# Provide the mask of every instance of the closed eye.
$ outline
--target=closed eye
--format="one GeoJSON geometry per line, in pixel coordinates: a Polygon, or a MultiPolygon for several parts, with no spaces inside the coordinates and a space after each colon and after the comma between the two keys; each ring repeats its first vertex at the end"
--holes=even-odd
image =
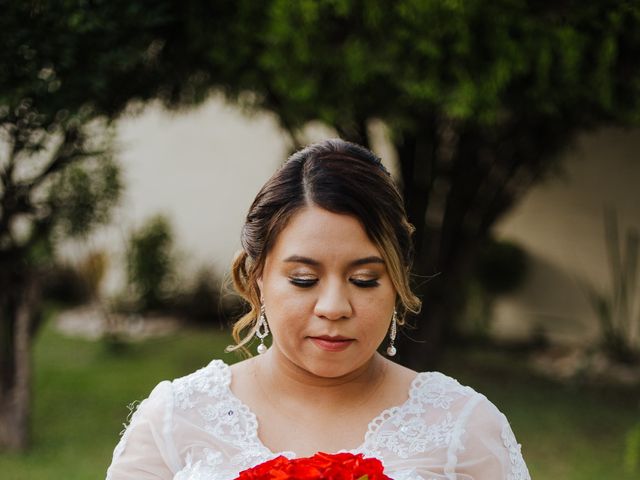
{"type": "Polygon", "coordinates": [[[361,288],[371,288],[379,286],[380,284],[377,279],[366,280],[358,279],[352,279],[351,282],[352,283],[357,286],[361,288]]]}
{"type": "Polygon", "coordinates": [[[303,288],[307,288],[311,287],[317,283],[317,279],[309,278],[304,278],[290,277],[289,279],[290,283],[298,287],[303,288]]]}

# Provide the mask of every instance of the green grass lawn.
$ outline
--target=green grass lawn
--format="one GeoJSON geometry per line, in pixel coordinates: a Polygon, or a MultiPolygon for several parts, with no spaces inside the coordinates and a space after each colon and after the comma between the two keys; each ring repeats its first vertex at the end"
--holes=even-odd
{"type": "MultiPolygon", "coordinates": [[[[145,397],[160,380],[184,375],[219,357],[231,362],[236,357],[221,353],[229,338],[220,332],[186,330],[175,336],[132,344],[118,355],[108,351],[104,344],[63,337],[47,328],[38,337],[35,347],[35,370],[33,432],[33,447],[27,455],[0,455],[0,478],[10,480],[90,479],[103,478],[120,431],[128,412],[126,404],[145,397]]],[[[637,480],[638,473],[625,472],[623,465],[624,436],[634,422],[640,421],[639,390],[618,389],[598,390],[558,385],[524,373],[526,369],[517,358],[497,352],[451,351],[441,369],[484,393],[506,413],[520,442],[534,479],[599,480],[606,479],[637,480]]]]}

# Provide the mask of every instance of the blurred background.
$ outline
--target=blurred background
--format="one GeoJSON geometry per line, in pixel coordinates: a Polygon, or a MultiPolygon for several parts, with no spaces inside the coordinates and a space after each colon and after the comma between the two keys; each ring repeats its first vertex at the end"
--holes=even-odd
{"type": "Polygon", "coordinates": [[[103,478],[132,402],[143,399],[158,381],[184,375],[219,357],[230,363],[240,358],[223,353],[230,341],[229,326],[246,308],[229,287],[228,272],[247,209],[260,187],[291,152],[311,141],[337,136],[366,145],[380,155],[402,190],[416,234],[414,288],[425,303],[421,314],[409,320],[398,344],[400,362],[418,370],[439,369],[487,395],[509,417],[535,479],[636,479],[640,474],[640,155],[640,3],[633,1],[562,2],[419,0],[318,0],[250,2],[71,0],[63,2],[0,1],[0,418],[0,472],[3,479],[103,478]]]}

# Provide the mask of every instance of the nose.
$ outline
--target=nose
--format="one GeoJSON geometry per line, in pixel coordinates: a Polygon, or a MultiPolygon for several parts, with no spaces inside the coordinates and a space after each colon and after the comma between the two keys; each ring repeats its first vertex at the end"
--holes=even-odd
{"type": "Polygon", "coordinates": [[[353,311],[352,307],[346,286],[341,285],[340,282],[329,282],[321,289],[314,308],[315,315],[321,318],[332,320],[338,320],[348,318],[352,315],[353,311]]]}

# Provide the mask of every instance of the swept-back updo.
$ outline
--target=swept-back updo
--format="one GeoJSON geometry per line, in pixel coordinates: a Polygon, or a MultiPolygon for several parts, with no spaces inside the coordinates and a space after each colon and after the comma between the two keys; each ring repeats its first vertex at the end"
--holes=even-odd
{"type": "Polygon", "coordinates": [[[260,294],[257,281],[261,275],[266,259],[278,236],[293,215],[305,206],[314,205],[335,213],[351,215],[359,219],[369,237],[379,250],[398,296],[396,304],[400,324],[407,312],[417,312],[420,308],[420,301],[411,290],[409,280],[413,249],[411,237],[414,227],[408,222],[401,196],[390,175],[377,156],[363,147],[340,139],[330,139],[308,146],[292,155],[273,175],[260,190],[249,209],[241,235],[242,250],[235,257],[232,267],[232,277],[235,289],[251,305],[251,310],[237,321],[232,331],[238,348],[248,342],[252,337],[260,310],[260,294]]]}

